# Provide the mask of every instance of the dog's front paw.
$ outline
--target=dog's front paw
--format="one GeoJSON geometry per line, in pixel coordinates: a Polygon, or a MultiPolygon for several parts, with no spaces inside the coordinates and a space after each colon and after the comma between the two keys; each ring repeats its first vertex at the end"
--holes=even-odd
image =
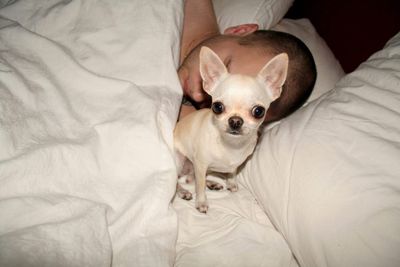
{"type": "Polygon", "coordinates": [[[232,180],[228,180],[227,183],[227,189],[232,192],[237,192],[238,190],[238,185],[236,181],[232,180]]]}
{"type": "Polygon", "coordinates": [[[199,212],[203,213],[207,213],[208,209],[208,205],[207,201],[199,201],[197,202],[196,203],[196,208],[199,212]]]}

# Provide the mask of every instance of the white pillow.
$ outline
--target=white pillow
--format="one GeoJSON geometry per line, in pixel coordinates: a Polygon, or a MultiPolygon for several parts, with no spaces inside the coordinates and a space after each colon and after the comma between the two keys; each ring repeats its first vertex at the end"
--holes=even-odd
{"type": "Polygon", "coordinates": [[[282,19],[292,4],[294,0],[248,0],[244,1],[240,0],[213,0],[213,3],[221,33],[228,27],[249,23],[256,23],[263,29],[267,29],[273,26],[282,19]]]}
{"type": "Polygon", "coordinates": [[[239,175],[240,182],[252,192],[275,226],[284,236],[301,266],[399,266],[400,258],[400,81],[400,32],[386,46],[383,50],[375,54],[355,71],[341,79],[334,90],[306,106],[265,133],[252,158],[239,175]]]}
{"type": "Polygon", "coordinates": [[[308,19],[301,19],[297,20],[287,19],[283,19],[271,29],[278,31],[286,32],[295,36],[304,42],[310,50],[314,58],[317,69],[317,80],[313,91],[307,102],[312,101],[333,88],[338,80],[344,76],[344,72],[343,69],[331,50],[323,39],[317,32],[314,27],[308,19]]]}

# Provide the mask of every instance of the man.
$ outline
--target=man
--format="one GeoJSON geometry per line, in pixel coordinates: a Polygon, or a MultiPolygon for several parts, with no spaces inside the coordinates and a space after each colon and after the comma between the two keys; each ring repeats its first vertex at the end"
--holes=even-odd
{"type": "MultiPolygon", "coordinates": [[[[312,91],[316,78],[316,68],[312,55],[306,46],[298,39],[288,34],[271,31],[259,31],[257,24],[245,24],[225,29],[224,34],[220,34],[211,0],[186,0],[184,11],[184,25],[181,43],[180,64],[178,71],[179,78],[185,95],[197,107],[207,106],[208,97],[202,89],[202,82],[199,70],[199,53],[201,46],[207,46],[217,53],[226,66],[229,72],[251,75],[256,75],[265,63],[279,53],[286,52],[289,56],[289,67],[288,76],[280,98],[273,102],[267,112],[266,122],[273,122],[291,114],[304,103],[312,91]]],[[[180,116],[184,116],[196,109],[190,105],[183,105],[180,116]]]]}

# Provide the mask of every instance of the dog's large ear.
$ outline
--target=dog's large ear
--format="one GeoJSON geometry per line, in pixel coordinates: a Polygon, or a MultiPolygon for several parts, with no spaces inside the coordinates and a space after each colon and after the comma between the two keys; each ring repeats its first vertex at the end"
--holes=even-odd
{"type": "Polygon", "coordinates": [[[265,83],[266,83],[267,87],[268,93],[273,101],[278,98],[281,94],[283,85],[286,79],[288,70],[289,59],[287,53],[281,53],[276,56],[269,61],[260,71],[256,77],[265,83]]]}
{"type": "Polygon", "coordinates": [[[223,76],[227,74],[227,70],[224,64],[215,52],[213,52],[210,48],[203,46],[200,51],[200,73],[203,80],[203,88],[208,94],[212,93],[213,88],[214,88],[217,81],[223,76]]]}

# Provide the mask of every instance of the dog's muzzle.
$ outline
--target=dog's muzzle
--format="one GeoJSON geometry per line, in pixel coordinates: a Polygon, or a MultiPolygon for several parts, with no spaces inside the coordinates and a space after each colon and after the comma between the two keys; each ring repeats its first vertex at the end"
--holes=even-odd
{"type": "Polygon", "coordinates": [[[238,116],[233,116],[228,119],[229,129],[230,127],[229,132],[232,134],[240,134],[241,132],[241,128],[244,122],[242,118],[238,116]]]}

